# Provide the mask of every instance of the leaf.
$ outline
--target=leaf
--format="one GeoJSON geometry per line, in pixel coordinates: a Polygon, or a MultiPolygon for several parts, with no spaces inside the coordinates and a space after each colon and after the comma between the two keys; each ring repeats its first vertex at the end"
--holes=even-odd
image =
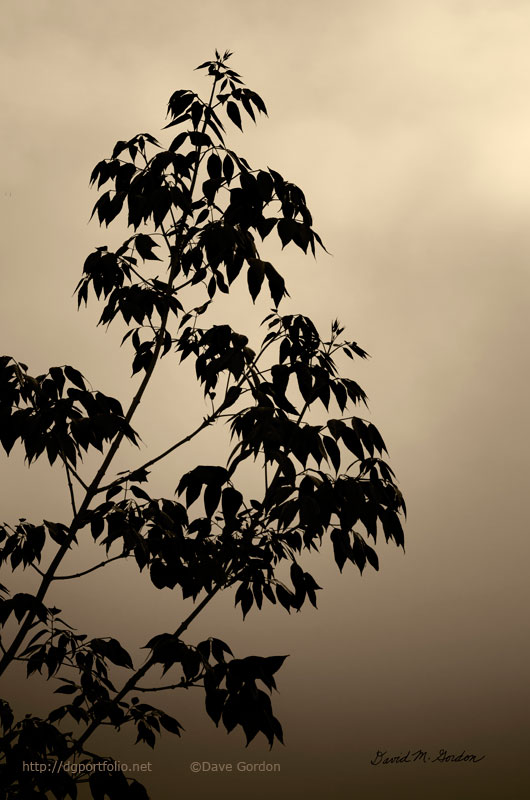
{"type": "Polygon", "coordinates": [[[338,567],[341,572],[346,561],[350,556],[351,552],[351,547],[348,533],[336,528],[331,531],[331,539],[334,551],[334,557],[338,567]]]}
{"type": "Polygon", "coordinates": [[[273,604],[276,604],[276,597],[272,588],[270,584],[266,583],[265,583],[262,588],[263,588],[263,593],[268,600],[273,604]]]}
{"type": "Polygon", "coordinates": [[[226,107],[227,114],[231,121],[242,131],[242,126],[240,112],[238,107],[234,101],[228,101],[226,107]]]}
{"type": "Polygon", "coordinates": [[[352,342],[350,343],[349,344],[349,348],[362,358],[366,358],[370,355],[360,347],[358,346],[356,342],[352,342]]]}
{"type": "Polygon", "coordinates": [[[269,234],[277,223],[279,221],[275,218],[263,218],[262,220],[258,221],[256,226],[259,234],[263,241],[269,234]]]}
{"type": "Polygon", "coordinates": [[[207,171],[210,178],[216,180],[220,180],[222,177],[222,165],[220,157],[216,153],[212,153],[208,159],[207,164],[207,171]]]}
{"type": "Polygon", "coordinates": [[[334,439],[328,436],[324,435],[323,440],[324,446],[336,472],[340,469],[341,456],[340,455],[340,450],[336,443],[334,439]]]}
{"type": "Polygon", "coordinates": [[[278,602],[290,613],[290,609],[293,605],[294,595],[284,587],[281,585],[276,586],[276,594],[278,602]]]}
{"type": "Polygon", "coordinates": [[[263,659],[265,668],[268,674],[271,675],[275,674],[282,666],[288,655],[283,656],[273,656],[267,657],[263,659]]]}
{"type": "Polygon", "coordinates": [[[378,557],[376,551],[370,546],[365,542],[364,547],[366,557],[371,566],[377,571],[379,570],[379,566],[378,557]]]}
{"type": "Polygon", "coordinates": [[[265,262],[254,258],[248,259],[250,264],[247,274],[247,279],[249,291],[253,301],[255,301],[260,292],[265,274],[265,262]]]}
{"type": "Polygon", "coordinates": [[[265,202],[269,202],[272,198],[274,187],[274,182],[270,174],[264,171],[260,171],[257,176],[257,184],[259,193],[261,197],[265,202]]]}
{"type": "Polygon", "coordinates": [[[215,196],[221,185],[220,179],[214,179],[210,178],[210,179],[204,181],[202,185],[202,189],[204,196],[210,205],[214,203],[215,196]]]}
{"type": "Polygon", "coordinates": [[[61,394],[65,383],[65,379],[62,368],[57,367],[50,367],[49,373],[51,377],[55,383],[57,387],[59,394],[61,394]]]}
{"type": "Polygon", "coordinates": [[[68,694],[74,694],[79,689],[75,685],[69,684],[58,687],[54,692],[55,693],[68,694]]]}
{"type": "Polygon", "coordinates": [[[283,278],[269,262],[265,262],[264,269],[269,285],[270,292],[276,308],[278,306],[282,298],[289,293],[285,290],[285,282],[283,278]]]}
{"type": "Polygon", "coordinates": [[[400,519],[397,513],[387,509],[380,508],[378,512],[382,523],[386,540],[393,538],[397,545],[404,548],[404,535],[400,519]]]}
{"type": "Polygon", "coordinates": [[[82,375],[78,370],[70,366],[64,366],[64,373],[71,383],[72,383],[82,390],[86,390],[86,385],[82,375]]]}
{"type": "MultiPolygon", "coordinates": [[[[144,468],[140,468],[130,473],[129,474],[129,480],[137,482],[146,482],[148,478],[146,477],[150,474],[144,468]]],[[[122,472],[118,474],[123,474],[122,472]]]]}
{"type": "Polygon", "coordinates": [[[229,184],[233,176],[234,172],[234,165],[232,160],[229,155],[225,155],[223,162],[223,173],[224,177],[228,184],[229,184]]]}
{"type": "Polygon", "coordinates": [[[289,224],[289,220],[279,219],[277,226],[277,231],[279,236],[282,243],[282,248],[286,246],[292,239],[292,232],[291,228],[289,224]]]}
{"type": "Polygon", "coordinates": [[[221,483],[209,483],[206,487],[204,494],[204,503],[206,515],[210,517],[214,514],[219,504],[221,497],[221,483]]]}
{"type": "Polygon", "coordinates": [[[332,391],[335,396],[336,401],[341,411],[345,411],[344,410],[347,404],[347,391],[343,384],[339,380],[335,380],[330,382],[330,387],[332,391]]]}
{"type": "Polygon", "coordinates": [[[48,530],[51,538],[59,545],[63,545],[67,541],[68,537],[67,528],[61,523],[56,523],[45,520],[43,520],[44,524],[48,530]]]}
{"type": "Polygon", "coordinates": [[[306,366],[302,363],[298,363],[295,371],[299,390],[305,402],[309,403],[313,394],[312,376],[310,368],[306,366]]]}
{"type": "Polygon", "coordinates": [[[211,648],[213,657],[219,662],[225,662],[224,653],[234,656],[229,646],[223,641],[216,638],[211,638],[211,648]]]}
{"type": "Polygon", "coordinates": [[[250,91],[247,93],[251,100],[261,113],[267,115],[267,111],[266,106],[264,102],[260,96],[256,92],[250,91]]]}
{"type": "Polygon", "coordinates": [[[350,560],[357,565],[361,574],[362,574],[366,563],[365,542],[361,535],[353,531],[353,545],[351,549],[350,560]]]}
{"type": "Polygon", "coordinates": [[[364,453],[360,438],[356,432],[349,428],[345,427],[344,428],[341,433],[342,440],[346,446],[357,458],[362,460],[364,457],[364,453]]]}
{"type": "Polygon", "coordinates": [[[234,518],[241,507],[243,500],[242,493],[230,486],[227,486],[222,493],[222,510],[225,518],[234,518]]]}
{"type": "Polygon", "coordinates": [[[196,647],[197,650],[205,661],[209,659],[211,651],[211,641],[209,638],[198,643],[196,647]]]}
{"type": "Polygon", "coordinates": [[[14,718],[12,710],[8,703],[4,700],[0,700],[0,723],[4,731],[7,732],[11,728],[14,718]]]}
{"type": "Polygon", "coordinates": [[[253,594],[249,587],[247,583],[241,583],[236,592],[235,599],[235,606],[240,602],[244,619],[246,615],[252,606],[254,601],[253,594]]]}
{"type": "MultiPolygon", "coordinates": [[[[168,102],[168,115],[170,113],[174,120],[186,110],[192,102],[195,96],[196,95],[188,90],[178,90],[173,93],[168,102]]],[[[164,127],[170,127],[171,124],[164,127]]]]}
{"type": "Polygon", "coordinates": [[[190,132],[186,131],[178,134],[173,140],[170,145],[168,149],[173,152],[177,151],[184,142],[188,136],[190,132]]]}
{"type": "Polygon", "coordinates": [[[116,191],[112,197],[109,196],[108,202],[106,203],[104,219],[107,227],[113,219],[120,213],[127,193],[123,191],[116,191]]]}
{"type": "Polygon", "coordinates": [[[151,581],[156,588],[162,589],[168,586],[167,579],[167,574],[168,568],[161,559],[156,559],[151,563],[150,570],[150,577],[151,581]]]}
{"type": "Polygon", "coordinates": [[[112,638],[107,639],[94,639],[91,643],[92,650],[110,661],[117,666],[122,666],[131,669],[133,668],[133,663],[130,655],[123,647],[118,640],[112,638]]]}
{"type": "Polygon", "coordinates": [[[178,721],[171,716],[165,713],[162,713],[159,718],[160,724],[168,731],[180,737],[181,733],[181,730],[185,730],[182,726],[178,721]]]}
{"type": "MultiPolygon", "coordinates": [[[[107,491],[105,495],[105,498],[107,502],[111,500],[111,499],[119,494],[123,491],[123,487],[120,485],[114,485],[116,486],[111,486],[107,491]]],[[[103,520],[100,521],[103,522],[103,520]]]]}
{"type": "Polygon", "coordinates": [[[137,734],[136,743],[143,741],[150,747],[154,749],[156,738],[154,733],[144,722],[140,720],[137,726],[137,734]]]}
{"type": "Polygon", "coordinates": [[[247,96],[243,94],[242,93],[241,100],[242,104],[245,110],[249,115],[254,122],[256,122],[254,111],[247,96]]]}
{"type": "Polygon", "coordinates": [[[143,260],[161,260],[152,251],[154,247],[160,247],[149,235],[139,233],[135,236],[135,246],[138,253],[143,260]]]}
{"type": "Polygon", "coordinates": [[[3,601],[6,605],[11,602],[16,617],[19,623],[20,622],[28,610],[34,613],[38,616],[40,621],[45,622],[48,615],[46,608],[42,602],[32,595],[27,593],[19,593],[13,596],[12,601],[3,601]]]}
{"type": "Polygon", "coordinates": [[[224,399],[221,408],[224,409],[231,407],[238,399],[241,394],[242,389],[237,386],[230,386],[224,399]]]}
{"type": "Polygon", "coordinates": [[[384,452],[388,452],[384,441],[379,431],[373,423],[368,423],[368,431],[372,439],[374,446],[381,454],[384,452]]]}
{"type": "Polygon", "coordinates": [[[191,111],[192,123],[195,130],[198,128],[203,112],[203,107],[201,102],[195,101],[191,106],[191,111]]]}
{"type": "Polygon", "coordinates": [[[199,148],[203,146],[211,146],[212,142],[209,135],[200,131],[194,131],[189,133],[189,138],[192,145],[199,148]]]}
{"type": "Polygon", "coordinates": [[[130,490],[133,495],[138,498],[151,502],[150,496],[141,487],[134,486],[130,486],[130,490]]]}
{"type": "Polygon", "coordinates": [[[227,698],[228,694],[227,690],[215,688],[206,692],[205,704],[206,712],[218,727],[224,708],[225,702],[227,698]]]}

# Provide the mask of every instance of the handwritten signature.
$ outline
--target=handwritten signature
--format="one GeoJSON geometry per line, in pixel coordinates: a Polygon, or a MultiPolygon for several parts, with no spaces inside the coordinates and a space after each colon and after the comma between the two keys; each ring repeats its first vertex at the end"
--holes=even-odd
{"type": "Polygon", "coordinates": [[[445,749],[440,748],[439,752],[433,757],[428,751],[421,749],[414,751],[409,750],[405,753],[389,755],[387,750],[377,750],[375,757],[370,760],[370,764],[374,766],[407,763],[414,763],[418,762],[425,763],[478,763],[485,758],[485,755],[478,756],[463,750],[459,753],[452,753],[445,749]]]}

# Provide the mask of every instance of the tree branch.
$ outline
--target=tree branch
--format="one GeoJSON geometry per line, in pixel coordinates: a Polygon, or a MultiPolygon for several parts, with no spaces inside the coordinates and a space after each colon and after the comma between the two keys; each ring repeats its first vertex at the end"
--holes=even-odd
{"type": "MultiPolygon", "coordinates": [[[[203,421],[195,430],[174,444],[157,456],[132,470],[128,471],[125,475],[97,489],[96,493],[100,493],[106,491],[127,481],[136,472],[146,469],[161,460],[180,447],[190,441],[203,430],[223,415],[221,413],[224,407],[224,402],[207,417],[203,421]]],[[[273,340],[269,340],[261,349],[252,362],[247,368],[235,386],[241,387],[244,382],[248,380],[259,359],[271,344],[273,340]]],[[[304,413],[307,407],[306,405],[303,412],[304,413]]]]}
{"type": "MultiPolygon", "coordinates": [[[[161,324],[151,359],[139,387],[130,404],[124,420],[124,425],[112,442],[106,456],[88,488],[78,511],[74,516],[69,530],[69,534],[57,552],[43,578],[35,597],[35,609],[42,602],[53,579],[56,571],[83,523],[83,517],[96,493],[98,488],[125,436],[125,432],[137,408],[150,381],[161,351],[170,310],[169,298],[172,290],[172,285],[178,272],[185,222],[191,212],[191,206],[183,210],[179,223],[179,230],[175,233],[177,257],[173,261],[165,291],[168,301],[161,317],[161,324]]],[[[30,610],[26,615],[8,649],[0,661],[0,676],[4,673],[18,651],[26,636],[36,615],[36,610],[30,610]]],[[[190,188],[190,198],[193,194],[199,169],[199,158],[197,157],[190,188]]],[[[218,78],[215,76],[209,103],[211,105],[218,78]]],[[[200,155],[201,145],[197,145],[197,154],[200,155]]],[[[206,126],[206,121],[203,125],[203,133],[206,126]]]]}
{"type": "MultiPolygon", "coordinates": [[[[136,688],[137,683],[158,662],[154,661],[154,657],[150,656],[147,660],[128,680],[122,688],[114,698],[113,702],[118,703],[131,691],[136,688]]],[[[218,584],[215,588],[210,591],[206,596],[180,625],[173,635],[178,639],[191,623],[212,599],[222,587],[218,584]]],[[[71,755],[78,751],[82,746],[100,725],[103,720],[94,720],[74,744],[67,754],[71,755]]]]}
{"type": "Polygon", "coordinates": [[[62,457],[66,472],[68,487],[70,496],[70,500],[74,517],[77,515],[76,502],[71,479],[70,468],[67,460],[63,452],[62,457]]]}
{"type": "Polygon", "coordinates": [[[217,415],[217,411],[204,420],[194,431],[170,447],[162,453],[140,466],[130,471],[125,475],[106,485],[99,488],[97,492],[104,492],[111,488],[129,480],[134,473],[149,467],[161,460],[178,448],[188,442],[204,429],[214,422],[217,415]]]}
{"type": "Polygon", "coordinates": [[[70,464],[69,467],[70,472],[76,479],[85,491],[88,489],[88,486],[82,479],[76,471],[70,464]]]}
{"type": "Polygon", "coordinates": [[[68,575],[64,575],[54,576],[51,580],[66,580],[81,577],[88,574],[109,564],[117,560],[130,557],[130,553],[122,553],[122,554],[115,556],[100,563],[88,569],[78,573],[68,575]]]}
{"type": "Polygon", "coordinates": [[[187,681],[183,678],[179,683],[171,685],[160,686],[154,687],[145,687],[135,686],[135,691],[142,692],[156,692],[176,689],[179,688],[202,688],[202,686],[191,681],[187,681]]]}

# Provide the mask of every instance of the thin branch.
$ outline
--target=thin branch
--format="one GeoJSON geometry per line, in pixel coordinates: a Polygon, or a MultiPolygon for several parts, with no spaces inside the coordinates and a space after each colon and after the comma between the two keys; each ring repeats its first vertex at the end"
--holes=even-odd
{"type": "MultiPolygon", "coordinates": [[[[134,473],[148,468],[166,457],[180,447],[187,443],[217,419],[225,415],[220,413],[224,407],[224,400],[220,406],[207,417],[203,421],[196,429],[186,436],[181,439],[157,456],[132,470],[128,471],[127,474],[97,489],[95,493],[100,493],[108,490],[128,480],[134,473]]],[[[262,348],[253,361],[247,368],[235,386],[240,388],[244,382],[248,381],[256,365],[258,360],[272,343],[272,341],[268,341],[262,348]]]]}
{"type": "Polygon", "coordinates": [[[135,691],[144,692],[154,692],[170,690],[181,688],[204,688],[199,684],[195,683],[192,681],[187,682],[184,678],[179,683],[170,685],[151,687],[147,687],[135,686],[135,691]]]}
{"type": "Polygon", "coordinates": [[[68,487],[70,496],[70,500],[74,517],[77,515],[75,496],[71,479],[70,468],[66,456],[62,453],[62,457],[66,472],[68,487]]]}
{"type": "MultiPolygon", "coordinates": [[[[17,653],[31,627],[36,615],[35,609],[44,598],[59,566],[67,552],[78,531],[82,527],[84,515],[97,492],[100,484],[123,441],[133,416],[143,396],[159,358],[165,337],[170,309],[170,297],[174,281],[179,270],[186,221],[191,212],[191,206],[184,209],[177,225],[175,233],[175,257],[172,261],[165,293],[167,300],[166,308],[161,316],[161,324],[155,346],[144,376],[129,406],[124,418],[124,423],[112,442],[108,451],[92,481],[87,487],[85,496],[78,511],[74,515],[69,530],[69,534],[56,553],[43,578],[36,594],[34,607],[27,613],[8,649],[0,661],[0,675],[4,672],[17,653]]],[[[196,145],[196,162],[188,195],[192,198],[198,176],[201,145],[196,145]]],[[[153,665],[149,660],[145,666],[127,683],[122,692],[126,694],[129,689],[153,665]]],[[[219,78],[217,73],[213,81],[208,107],[212,108],[215,91],[219,78]]],[[[87,730],[79,743],[80,745],[99,725],[95,722],[87,730]]],[[[202,602],[197,609],[183,624],[185,628],[206,603],[202,602]]],[[[206,602],[215,594],[219,586],[207,596],[206,602]]],[[[206,130],[207,118],[205,114],[202,131],[206,130]]]]}
{"type": "Polygon", "coordinates": [[[62,575],[54,576],[51,580],[66,580],[81,577],[88,574],[109,564],[117,560],[129,557],[131,555],[128,553],[126,554],[122,553],[122,554],[115,556],[100,563],[84,571],[78,573],[67,575],[62,575]]]}
{"type": "MultiPolygon", "coordinates": [[[[149,383],[159,358],[162,347],[170,310],[169,297],[171,293],[172,285],[177,273],[178,259],[171,268],[166,290],[168,301],[162,316],[159,332],[150,362],[146,369],[145,374],[131,402],[124,418],[124,424],[112,442],[108,451],[86,492],[78,512],[73,517],[68,536],[58,550],[41,582],[40,586],[35,597],[36,601],[35,608],[42,602],[53,579],[56,571],[83,523],[83,517],[97,491],[100,484],[123,441],[125,433],[149,383]]],[[[37,613],[33,608],[26,615],[10,645],[0,662],[0,676],[6,670],[25,638],[37,613]]],[[[182,232],[187,217],[190,212],[185,209],[180,220],[182,232]]],[[[198,164],[194,173],[191,194],[195,185],[198,169],[198,164]]]]}
{"type": "Polygon", "coordinates": [[[129,263],[127,265],[131,272],[133,272],[142,282],[143,283],[148,285],[155,289],[157,288],[153,281],[143,276],[129,263]]]}
{"type": "Polygon", "coordinates": [[[174,287],[173,291],[175,294],[182,289],[193,282],[195,275],[192,275],[192,277],[185,281],[185,282],[174,287]]]}
{"type": "Polygon", "coordinates": [[[128,480],[136,472],[146,469],[164,458],[178,448],[188,442],[204,429],[210,425],[215,419],[217,415],[215,413],[204,419],[202,423],[191,433],[154,458],[140,466],[130,471],[125,475],[106,485],[101,487],[97,491],[98,493],[103,492],[128,480]]]}
{"type": "MultiPolygon", "coordinates": [[[[129,679],[114,698],[113,702],[117,704],[131,691],[136,688],[137,682],[157,663],[152,654],[146,661],[129,679]]],[[[212,599],[222,587],[218,583],[206,596],[180,625],[174,633],[174,638],[179,638],[184,631],[188,628],[191,623],[212,599]]],[[[99,720],[94,720],[87,728],[67,754],[71,755],[80,749],[84,743],[101,724],[99,720]]]]}
{"type": "Polygon", "coordinates": [[[73,475],[80,484],[85,491],[89,490],[88,489],[88,486],[79,475],[74,468],[70,465],[69,464],[69,468],[71,475],[73,475]]]}

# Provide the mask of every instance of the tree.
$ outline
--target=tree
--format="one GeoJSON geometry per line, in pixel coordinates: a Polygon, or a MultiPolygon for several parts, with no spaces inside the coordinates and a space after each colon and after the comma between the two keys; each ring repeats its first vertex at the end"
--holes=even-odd
{"type": "Polygon", "coordinates": [[[115,252],[99,246],[87,258],[76,290],[79,307],[93,293],[103,306],[99,324],[108,325],[121,317],[127,329],[122,341],[132,346],[132,372],[141,380],[126,412],[117,399],[90,388],[81,372],[69,365],[51,367],[47,373],[32,378],[26,365],[6,355],[0,359],[0,442],[8,455],[19,441],[30,465],[42,456],[64,469],[71,507],[71,521],[18,522],[0,527],[0,562],[14,570],[31,566],[39,582],[33,593],[11,593],[1,584],[0,624],[14,630],[9,644],[2,642],[1,674],[15,662],[23,662],[28,676],[41,674],[57,683],[64,702],[42,719],[29,715],[16,722],[8,701],[1,701],[2,781],[10,797],[76,797],[76,785],[88,775],[93,797],[148,797],[144,787],[120,772],[104,770],[109,757],[87,750],[88,740],[103,723],[119,728],[135,725],[138,741],[153,747],[161,728],[180,737],[183,726],[163,710],[138,700],[142,678],[151,672],[172,673],[166,690],[202,686],[208,715],[229,731],[241,727],[248,743],[261,732],[271,745],[282,738],[282,729],[272,710],[270,695],[285,655],[235,657],[227,643],[215,637],[193,644],[183,639],[189,625],[220,591],[233,588],[243,616],[266,601],[291,611],[316,602],[317,582],[305,568],[304,551],[318,551],[329,535],[340,572],[348,560],[362,572],[367,563],[378,570],[377,554],[367,540],[381,529],[386,539],[403,546],[402,516],[406,506],[386,461],[384,440],[371,421],[345,412],[367,400],[356,381],[338,374],[337,357],[365,358],[368,353],[346,337],[338,320],[324,339],[308,316],[278,311],[287,291],[284,278],[272,263],[260,257],[257,242],[276,232],[283,248],[293,244],[306,253],[323,247],[301,189],[271,169],[256,169],[224,144],[226,121],[242,129],[242,117],[267,114],[264,102],[228,64],[230,52],[200,65],[212,82],[208,101],[188,90],[175,91],[168,103],[169,124],[176,134],[166,149],[147,132],[116,144],[110,157],[95,166],[90,183],[105,189],[92,211],[107,226],[122,213],[133,232],[115,252]],[[54,580],[82,536],[105,550],[105,559],[70,577],[73,581],[124,558],[160,590],[177,590],[194,601],[194,609],[173,632],[157,632],[145,645],[148,655],[139,667],[117,638],[89,638],[72,627],[52,604],[54,580]],[[125,440],[139,443],[131,422],[161,358],[172,355],[195,362],[195,374],[212,409],[188,434],[148,461],[116,476],[110,473],[114,457],[125,440]],[[206,429],[220,421],[229,425],[234,447],[223,464],[199,464],[180,477],[176,499],[158,498],[148,491],[148,469],[206,429]],[[245,276],[252,301],[268,289],[274,307],[263,322],[266,334],[254,350],[247,337],[226,324],[205,323],[219,293],[227,294],[245,276]],[[261,468],[255,497],[245,497],[238,485],[241,466],[253,462],[261,468]],[[82,456],[94,448],[103,456],[92,480],[81,477],[82,456]],[[81,774],[54,768],[60,761],[93,766],[81,774]],[[49,765],[41,771],[24,771],[24,761],[49,765]],[[340,416],[327,417],[334,405],[340,416]]]}

